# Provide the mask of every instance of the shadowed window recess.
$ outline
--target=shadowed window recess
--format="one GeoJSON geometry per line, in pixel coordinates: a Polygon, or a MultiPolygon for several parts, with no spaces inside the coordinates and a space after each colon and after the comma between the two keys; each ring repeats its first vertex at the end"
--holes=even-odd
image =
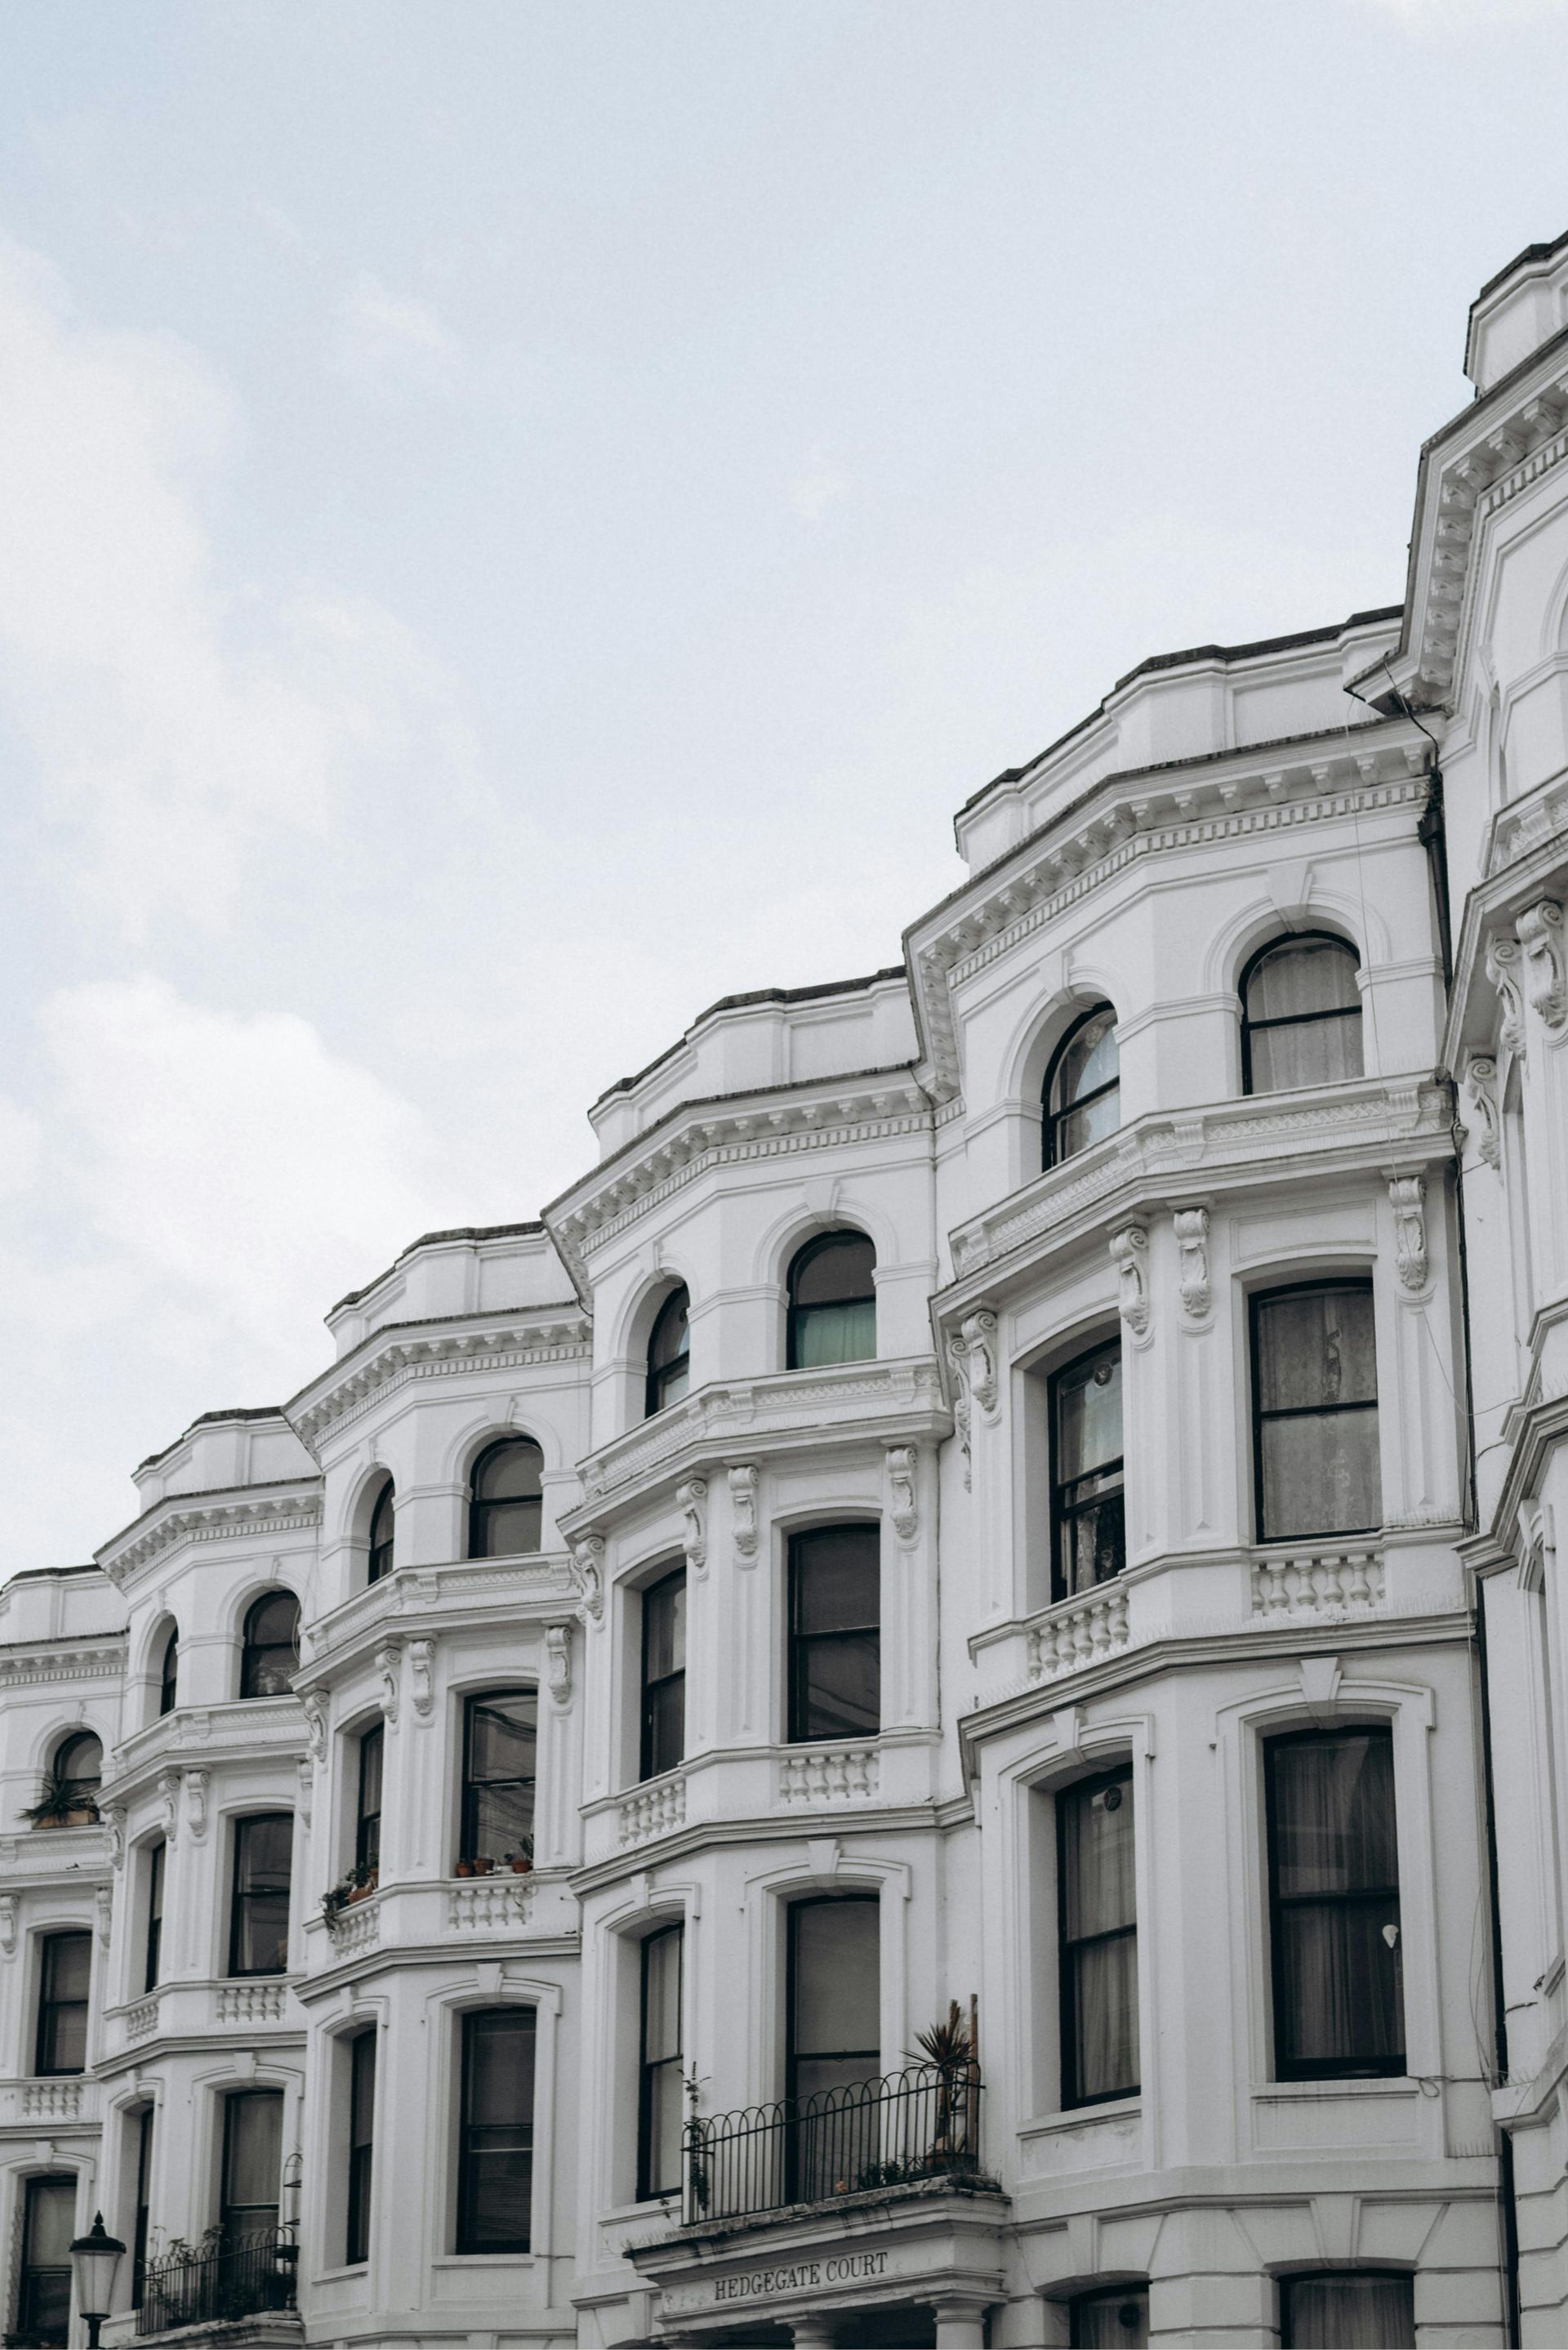
{"type": "Polygon", "coordinates": [[[464,1710],[464,1751],[461,1857],[502,1863],[515,1856],[531,1855],[535,1800],[538,1709],[536,1689],[489,1690],[468,1697],[464,1710]]]}
{"type": "Polygon", "coordinates": [[[646,1938],[639,1948],[641,1978],[638,2199],[680,2192],[683,2126],[682,2027],[683,1927],[673,1925],[646,1938]]]}
{"type": "Polygon", "coordinates": [[[880,1528],[876,1523],[812,1528],[792,1537],[789,1545],[789,1655],[788,1738],[793,1742],[862,1738],[877,1735],[880,1725],[880,1528]]]}
{"type": "Polygon", "coordinates": [[[160,1678],[159,1715],[164,1717],[175,1709],[178,1700],[179,1629],[175,1627],[171,1628],[162,1649],[160,1678]]]}
{"type": "Polygon", "coordinates": [[[244,1816],[234,1823],[234,1872],[231,1915],[230,1975],[241,1976],[283,1973],[287,1970],[293,1835],[292,1814],[277,1813],[244,1816]]]}
{"type": "Polygon", "coordinates": [[[1268,1741],[1265,1754],[1276,2077],[1286,2080],[1400,2075],[1405,2070],[1401,1922],[1392,1735],[1386,1726],[1288,1734],[1268,1741]]]}
{"type": "Polygon", "coordinates": [[[361,2263],[369,2257],[375,2112],[377,2033],[375,2027],[358,2033],[348,2043],[349,2105],[348,2162],[345,2257],[348,2264],[361,2263]]]}
{"type": "Polygon", "coordinates": [[[230,2092],[225,2097],[220,2223],[223,2242],[230,2247],[248,2238],[275,2235],[279,2220],[282,2160],[283,2095],[268,2088],[230,2092]]]}
{"type": "Polygon", "coordinates": [[[684,1757],[686,1637],[686,1573],[683,1567],[667,1575],[643,1591],[641,1604],[642,1638],[639,1777],[646,1779],[675,1767],[684,1757]]]}
{"type": "Polygon", "coordinates": [[[787,2001],[786,2095],[795,2102],[797,2119],[790,2161],[792,2195],[805,2200],[836,2189],[831,2169],[843,2144],[844,2131],[827,2119],[819,2128],[799,2108],[807,2101],[877,2080],[880,2074],[879,1903],[875,1896],[803,1900],[790,1908],[787,2001]]]}
{"type": "Polygon", "coordinates": [[[791,1263],[788,1277],[787,1368],[802,1369],[873,1358],[877,1351],[874,1247],[865,1235],[850,1229],[822,1233],[802,1246],[791,1263]]]}
{"type": "Polygon", "coordinates": [[[645,1393],[645,1416],[652,1416],[680,1400],[689,1392],[691,1374],[689,1315],[690,1304],[688,1289],[683,1285],[672,1290],[659,1310],[650,1336],[645,1393]]]}
{"type": "Polygon", "coordinates": [[[473,1464],[469,1518],[468,1555],[473,1558],[515,1555],[538,1552],[541,1544],[543,1452],[530,1439],[506,1439],[487,1448],[473,1464]]]}
{"type": "Polygon", "coordinates": [[[1248,965],[1241,982],[1243,1092],[1256,1095],[1357,1079],[1364,1074],[1362,1003],[1358,983],[1359,960],[1355,949],[1326,932],[1303,932],[1266,946],[1248,965]]]}
{"type": "Polygon", "coordinates": [[[26,2180],[23,2200],[21,2260],[17,2297],[17,2332],[20,2342],[64,2349],[68,2340],[72,2290],[69,2246],[73,2237],[77,2180],[73,2175],[33,2177],[26,2180]]]}
{"type": "Polygon", "coordinates": [[[1376,1529],[1382,1518],[1374,1298],[1369,1282],[1302,1284],[1251,1299],[1254,1463],[1258,1538],[1264,1541],[1376,1529]]]}
{"type": "Polygon", "coordinates": [[[1065,2108],[1136,2094],[1139,2085],[1137,1959],[1133,1787],[1130,1765],[1068,1788],[1057,1795],[1062,2105],[1065,2108]]]}
{"type": "Polygon", "coordinates": [[[1048,1170],[1103,1139],[1119,1128],[1119,1053],[1116,1035],[1116,1014],[1110,1003],[1101,1003],[1082,1015],[1070,1028],[1052,1058],[1044,1094],[1044,1164],[1048,1170]]]}
{"type": "Polygon", "coordinates": [[[299,1663],[299,1602],[292,1591],[275,1590],[263,1595],[248,1610],[244,1626],[240,1695],[244,1700],[288,1695],[299,1663]]]}
{"type": "Polygon", "coordinates": [[[35,2070],[38,2075],[76,2074],[86,2070],[90,1996],[92,1937],[88,1931],[67,1931],[43,1936],[39,1945],[39,1991],[35,2070]]]}
{"type": "Polygon", "coordinates": [[[1078,2296],[1070,2305],[1070,2341],[1075,2350],[1145,2350],[1148,2341],[1148,2293],[1147,2285],[1123,2285],[1078,2296]]]}
{"type": "Polygon", "coordinates": [[[1054,1534],[1053,1597],[1063,1599],[1119,1575],[1126,1563],[1121,1347],[1118,1339],[1110,1339],[1080,1356],[1054,1374],[1050,1383],[1054,1534]]]}
{"type": "Polygon", "coordinates": [[[358,1796],[356,1825],[356,1867],[361,1871],[376,1871],[379,1866],[384,1753],[384,1723],[378,1722],[363,1733],[358,1742],[358,1796]]]}
{"type": "Polygon", "coordinates": [[[373,1585],[391,1573],[394,1561],[395,1487],[389,1477],[380,1488],[372,1509],[368,1530],[368,1583],[373,1585]]]}
{"type": "Polygon", "coordinates": [[[1413,2306],[1413,2280],[1408,2273],[1344,2272],[1289,2277],[1281,2280],[1281,2350],[1415,2350],[1417,2340],[1413,2306]]]}
{"type": "Polygon", "coordinates": [[[517,2007],[470,2012],[462,2017],[462,2104],[460,2119],[458,2252],[462,2253],[523,2253],[530,2250],[534,2130],[535,2018],[533,2009],[517,2007]]]}

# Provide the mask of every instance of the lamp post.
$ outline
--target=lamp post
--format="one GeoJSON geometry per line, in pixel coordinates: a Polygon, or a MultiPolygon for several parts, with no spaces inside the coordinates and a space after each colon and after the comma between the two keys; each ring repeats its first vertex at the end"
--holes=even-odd
{"type": "Polygon", "coordinates": [[[88,2327],[88,2350],[99,2350],[100,2327],[110,2310],[113,2286],[118,2267],[127,2247],[106,2233],[100,2211],[96,2213],[90,2233],[73,2241],[69,2247],[78,2309],[88,2327]]]}

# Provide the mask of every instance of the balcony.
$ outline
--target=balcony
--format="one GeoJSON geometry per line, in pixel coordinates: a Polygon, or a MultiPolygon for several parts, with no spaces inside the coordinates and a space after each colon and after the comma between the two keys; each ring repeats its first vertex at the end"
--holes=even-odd
{"type": "Polygon", "coordinates": [[[296,2294],[297,2247],[284,2232],[275,2230],[227,2241],[215,2235],[196,2246],[178,2246],[144,2267],[135,2332],[139,2338],[201,2326],[233,2328],[236,2321],[271,2316],[275,2323],[254,2330],[284,2340],[296,2337],[296,2294]]]}
{"type": "Polygon", "coordinates": [[[884,2078],[689,2122],[685,2135],[683,2221],[688,2226],[709,2225],[876,2190],[978,2178],[981,2082],[976,2066],[919,2065],[884,2078]]]}

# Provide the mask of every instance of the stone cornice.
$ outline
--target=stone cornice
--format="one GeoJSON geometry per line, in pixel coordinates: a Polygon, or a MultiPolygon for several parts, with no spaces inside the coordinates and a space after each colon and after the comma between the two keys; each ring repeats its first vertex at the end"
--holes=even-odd
{"type": "Polygon", "coordinates": [[[931,1104],[912,1066],[906,1064],[848,1076],[812,1079],[677,1106],[544,1211],[545,1225],[585,1297],[590,1291],[587,1259],[648,1211],[711,1169],[901,1134],[929,1132],[931,1104]]]}
{"type": "Polygon", "coordinates": [[[1135,1206],[1178,1203],[1194,1191],[1251,1188],[1276,1178],[1298,1183],[1303,1174],[1394,1163],[1417,1167],[1451,1154],[1452,1095],[1446,1081],[1413,1076],[1268,1096],[1249,1096],[1189,1110],[1151,1113],[955,1229],[950,1238],[955,1282],[936,1302],[942,1318],[966,1308],[977,1281],[990,1284],[1044,1238],[1053,1250],[1071,1243],[1096,1226],[1123,1217],[1135,1206]]]}
{"type": "Polygon", "coordinates": [[[954,994],[965,982],[1138,859],[1285,833],[1329,820],[1424,805],[1429,745],[1414,724],[1400,718],[1334,734],[1239,750],[1163,766],[1109,775],[910,929],[905,941],[916,1013],[931,1067],[930,1088],[944,1102],[960,1090],[960,1066],[954,994]]]}
{"type": "Polygon", "coordinates": [[[585,1506],[563,1517],[563,1529],[576,1535],[644,1494],[650,1486],[676,1480],[700,1462],[762,1457],[807,1445],[814,1451],[897,1437],[941,1439],[951,1430],[937,1360],[924,1355],[711,1383],[579,1461],[585,1506]]]}
{"type": "Polygon", "coordinates": [[[109,1634],[86,1639],[79,1645],[73,1642],[28,1643],[0,1648],[0,1689],[68,1683],[82,1679],[119,1679],[126,1666],[125,1636],[109,1634]]]}
{"type": "Polygon", "coordinates": [[[106,1799],[121,1807],[152,1784],[161,1771],[286,1761],[304,1751],[306,1719],[296,1698],[232,1700],[210,1706],[182,1706],[121,1741],[108,1757],[104,1791],[106,1799]]]}
{"type": "Polygon", "coordinates": [[[171,1494],[158,1502],[95,1555],[96,1562],[117,1587],[122,1588],[146,1565],[180,1543],[241,1537],[261,1532],[268,1536],[316,1533],[322,1511],[317,1480],[297,1478],[246,1488],[222,1488],[211,1494],[171,1494]]]}
{"type": "Polygon", "coordinates": [[[587,1360],[591,1351],[591,1323],[583,1311],[558,1305],[461,1316],[449,1323],[389,1324],[375,1331],[346,1357],[306,1388],[285,1408],[289,1423],[312,1453],[318,1455],[322,1440],[351,1422],[389,1390],[420,1379],[485,1370],[497,1371],[587,1360]]]}
{"type": "Polygon", "coordinates": [[[373,1586],[357,1593],[316,1623],[302,1627],[302,1652],[306,1663],[295,1684],[302,1691],[330,1688],[335,1679],[384,1643],[412,1641],[492,1624],[497,1614],[519,1634],[537,1635],[545,1623],[576,1616],[581,1602],[568,1553],[562,1551],[505,1560],[465,1561],[433,1566],[402,1566],[373,1586]]]}
{"type": "Polygon", "coordinates": [[[1404,642],[1399,662],[1407,699],[1424,707],[1449,706],[1462,647],[1470,624],[1474,586],[1471,555],[1481,526],[1568,455],[1568,336],[1560,335],[1448,428],[1423,452],[1404,642]]]}

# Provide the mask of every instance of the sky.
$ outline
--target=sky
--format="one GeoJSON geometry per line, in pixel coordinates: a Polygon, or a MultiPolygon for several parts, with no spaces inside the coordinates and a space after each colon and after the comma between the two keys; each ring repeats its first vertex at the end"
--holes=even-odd
{"type": "Polygon", "coordinates": [[[1400,598],[1418,444],[1463,403],[1464,313],[1480,284],[1522,246],[1568,229],[1568,8],[1550,0],[8,0],[0,16],[0,1573],[81,1561],[136,1513],[130,1470],[205,1409],[281,1402],[329,1359],[323,1313],[425,1229],[529,1218],[593,1159],[587,1106],[726,993],[859,973],[898,961],[902,928],[958,881],[950,815],[990,775],[1041,749],[1147,653],[1313,626],[1400,598]]]}

